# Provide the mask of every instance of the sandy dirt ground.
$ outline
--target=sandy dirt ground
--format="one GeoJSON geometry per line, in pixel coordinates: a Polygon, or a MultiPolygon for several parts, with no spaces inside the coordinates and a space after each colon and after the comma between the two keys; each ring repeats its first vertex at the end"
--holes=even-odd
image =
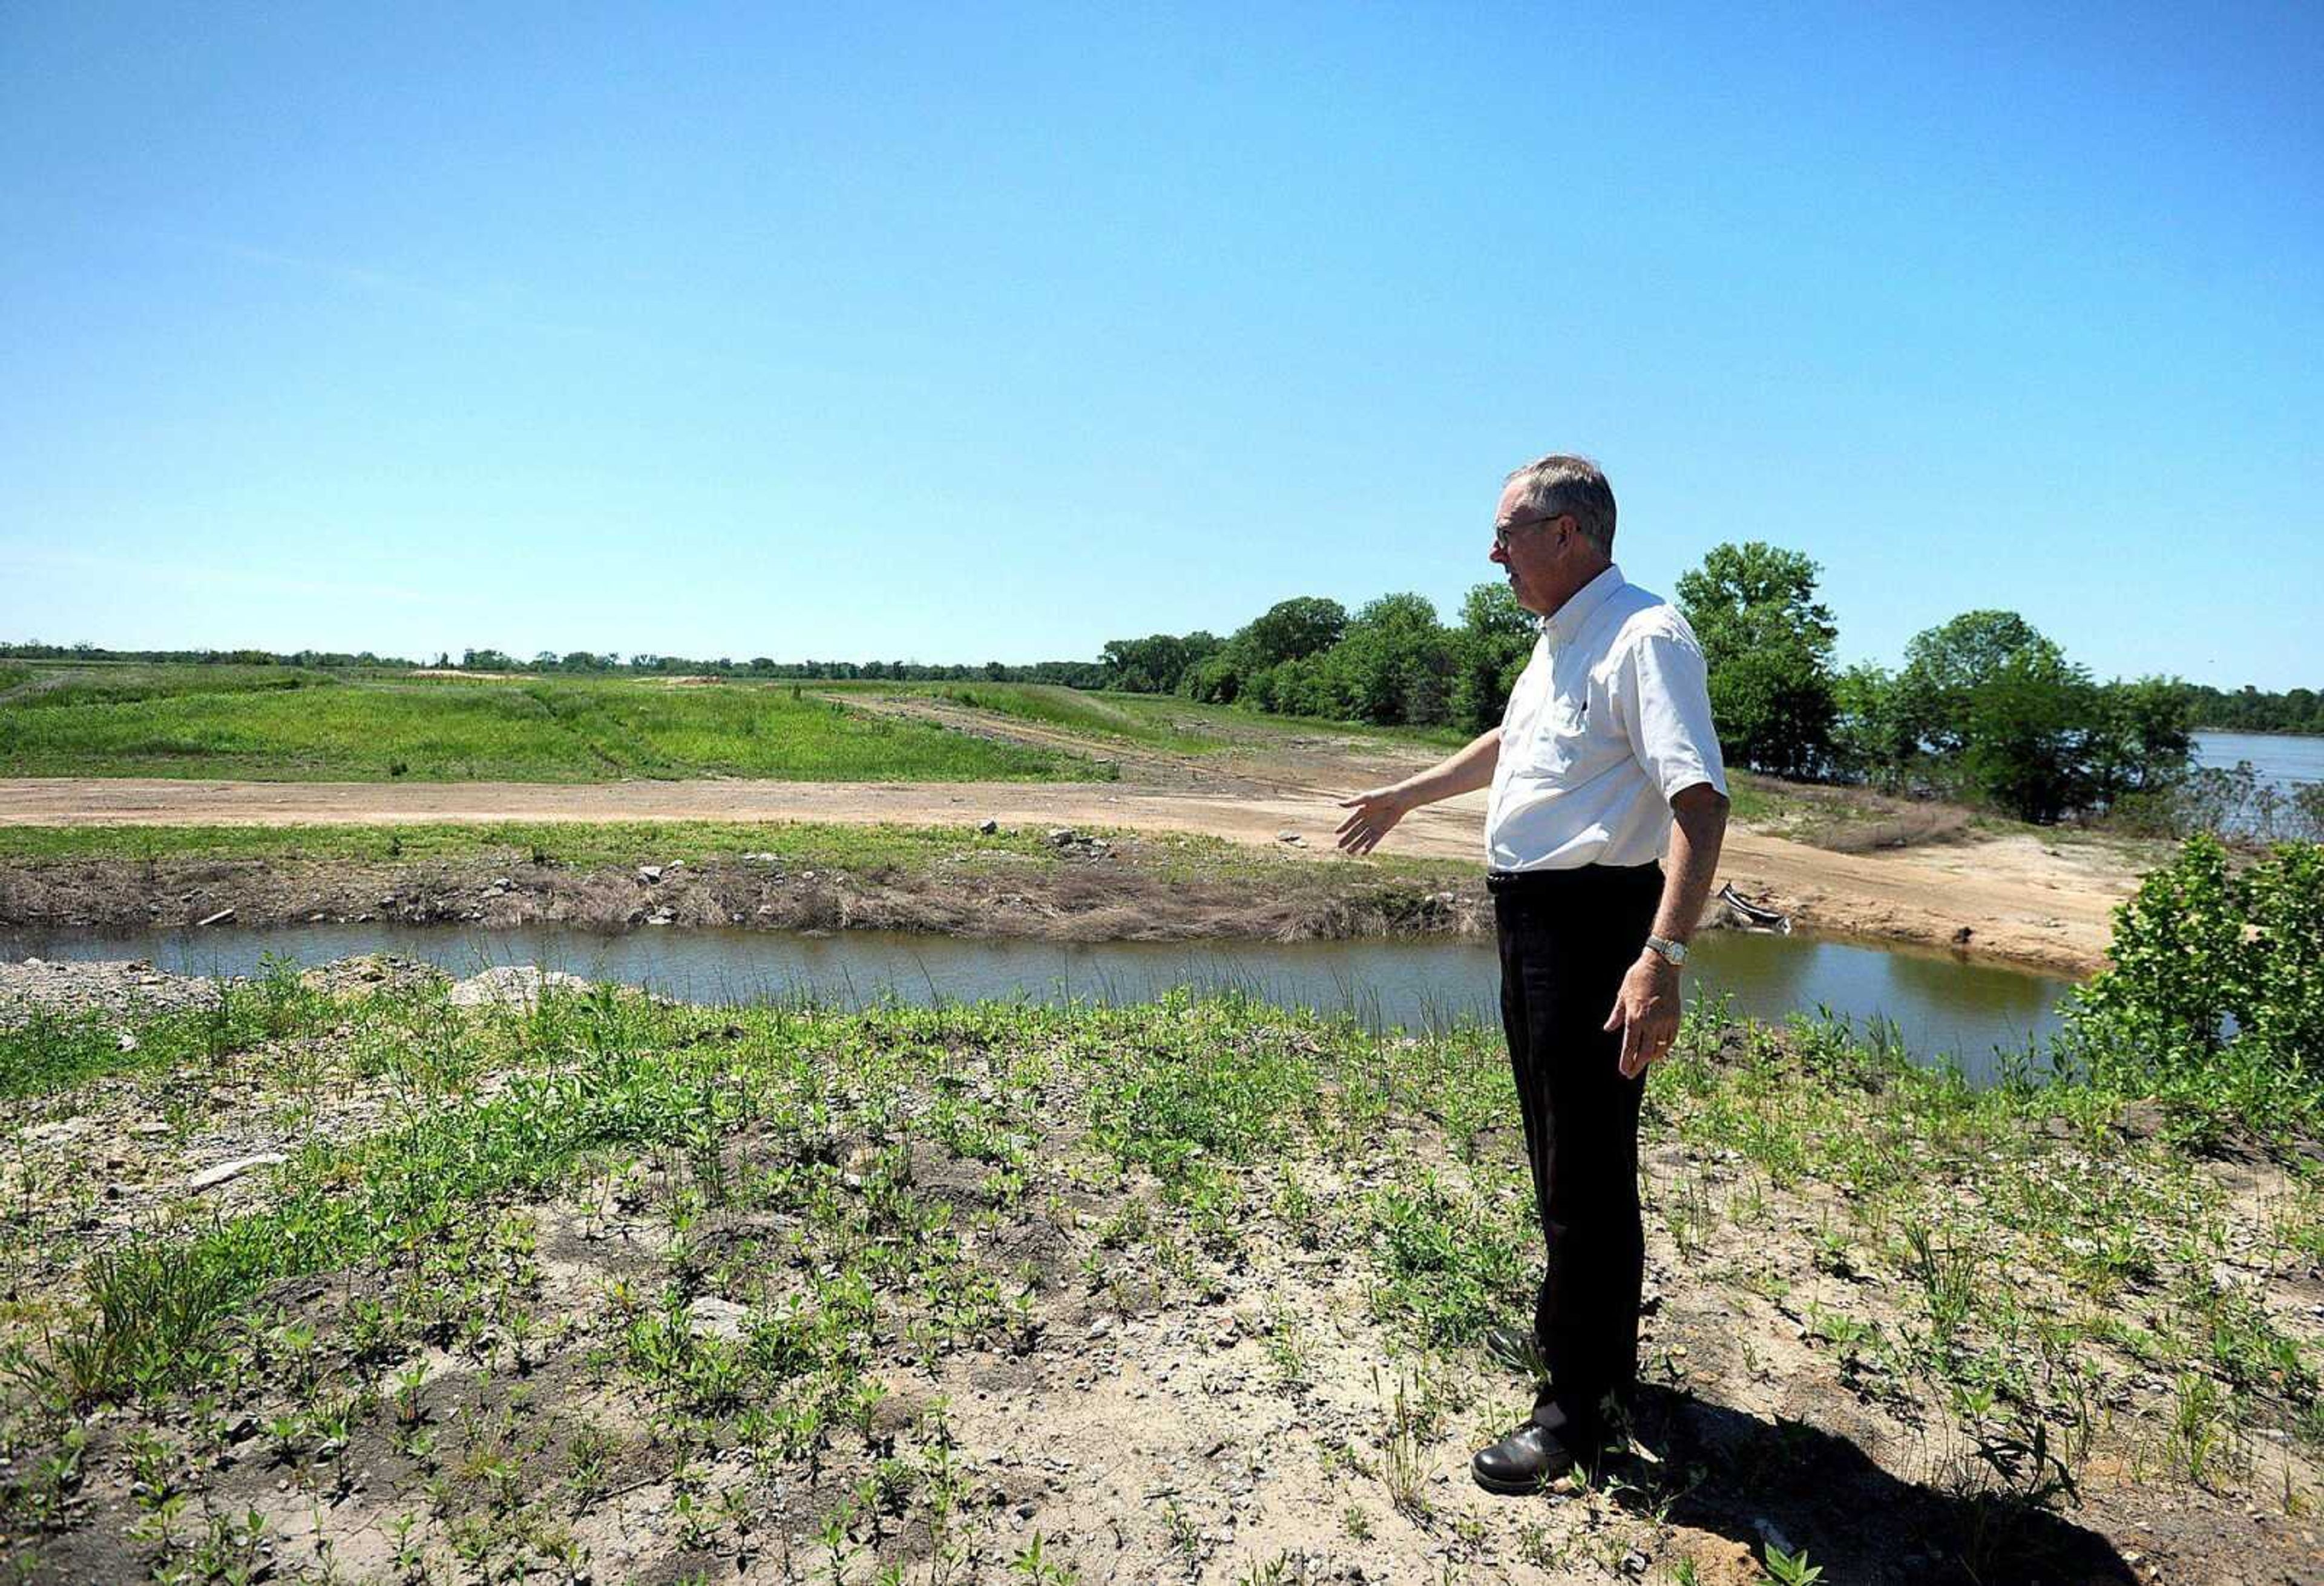
{"type": "MultiPolygon", "coordinates": [[[[0,825],[302,825],[461,822],[704,820],[934,825],[975,821],[1201,833],[1247,844],[1276,845],[1290,832],[1321,862],[1334,862],[1331,839],[1341,815],[1325,789],[1235,777],[1221,790],[1119,783],[821,784],[748,780],[640,781],[587,785],[218,782],[141,779],[26,779],[0,781],[0,825]]],[[[2129,858],[2107,845],[2016,835],[1869,853],[1841,853],[1741,827],[1729,832],[1720,875],[1748,896],[1789,911],[1803,927],[1932,945],[2069,972],[2087,972],[2103,961],[2111,911],[2135,881],[2129,858]]],[[[1414,813],[1391,837],[1383,851],[1480,862],[1484,798],[1480,793],[1414,813]]]]}

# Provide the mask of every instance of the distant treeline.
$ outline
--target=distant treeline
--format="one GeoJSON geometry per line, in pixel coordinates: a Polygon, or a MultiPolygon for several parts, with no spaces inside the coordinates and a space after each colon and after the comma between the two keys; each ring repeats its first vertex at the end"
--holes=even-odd
{"type": "Polygon", "coordinates": [[[456,660],[447,651],[428,661],[363,652],[230,650],[116,650],[86,644],[55,645],[33,641],[0,644],[0,659],[204,665],[276,666],[322,669],[447,669],[550,674],[737,676],[806,680],[869,679],[1036,683],[1093,689],[1109,687],[1105,667],[1101,661],[1047,661],[1028,664],[931,665],[903,661],[779,661],[763,656],[739,662],[728,657],[707,659],[642,653],[540,651],[527,660],[491,649],[466,649],[456,660]]]}
{"type": "Polygon", "coordinates": [[[2198,728],[2255,733],[2297,733],[2324,734],[2324,694],[2302,687],[2280,693],[2264,692],[2248,685],[2231,694],[2205,685],[2183,684],[2191,702],[2194,724],[2198,728]]]}

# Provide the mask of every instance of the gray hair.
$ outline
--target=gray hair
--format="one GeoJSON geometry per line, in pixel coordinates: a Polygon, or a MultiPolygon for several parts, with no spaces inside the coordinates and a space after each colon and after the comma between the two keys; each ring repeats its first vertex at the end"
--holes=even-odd
{"type": "Polygon", "coordinates": [[[1522,466],[1507,475],[1504,484],[1521,485],[1520,501],[1530,515],[1541,518],[1571,514],[1581,535],[1610,558],[1616,530],[1617,508],[1612,490],[1601,470],[1586,457],[1553,453],[1522,466]]]}

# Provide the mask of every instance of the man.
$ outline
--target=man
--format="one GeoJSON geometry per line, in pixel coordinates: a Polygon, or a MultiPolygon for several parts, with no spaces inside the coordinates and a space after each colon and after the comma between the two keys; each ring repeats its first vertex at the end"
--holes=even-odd
{"type": "Polygon", "coordinates": [[[1637,1120],[1646,1070],[1676,1038],[1685,947],[1705,906],[1723,836],[1728,802],[1701,650],[1683,616],[1659,597],[1627,583],[1611,559],[1617,508],[1604,475],[1586,459],[1552,454],[1511,473],[1499,500],[1489,559],[1505,568],[1519,604],[1541,617],[1541,633],[1499,727],[1424,773],[1349,798],[1338,845],[1356,855],[1370,852],[1412,807],[1490,785],[1486,841],[1502,970],[1502,1012],[1547,1253],[1531,1342],[1545,1373],[1529,1421],[1474,1456],[1475,1480],[1495,1493],[1527,1493],[1601,1451],[1634,1388],[1644,1247],[1637,1188],[1637,1120]]]}

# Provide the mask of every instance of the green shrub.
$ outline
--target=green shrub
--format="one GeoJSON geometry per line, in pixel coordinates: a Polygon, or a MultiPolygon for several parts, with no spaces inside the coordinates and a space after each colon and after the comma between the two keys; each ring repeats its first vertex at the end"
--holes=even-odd
{"type": "Polygon", "coordinates": [[[2069,1000],[2060,1065],[2102,1087],[2126,1093],[2154,1093],[2189,1112],[2282,1134],[2324,1116],[2324,847],[2306,843],[2281,844],[2261,861],[2237,873],[2218,840],[2207,834],[2190,838],[2174,862],[2147,874],[2135,895],[2116,911],[2110,967],[2069,1000]]]}

